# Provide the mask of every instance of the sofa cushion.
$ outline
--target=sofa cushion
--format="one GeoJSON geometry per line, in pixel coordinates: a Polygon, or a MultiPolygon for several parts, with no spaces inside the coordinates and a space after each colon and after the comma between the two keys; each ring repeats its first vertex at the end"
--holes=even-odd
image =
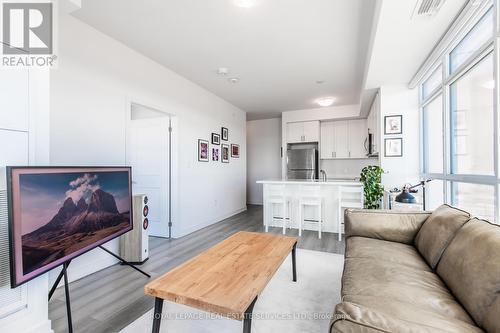
{"type": "Polygon", "coordinates": [[[445,332],[464,333],[478,333],[483,331],[475,326],[464,322],[451,319],[437,315],[432,312],[400,302],[394,302],[389,299],[370,297],[350,297],[336,306],[334,318],[332,321],[331,332],[357,332],[385,332],[412,333],[416,332],[425,333],[445,332]]]}
{"type": "Polygon", "coordinates": [[[342,298],[364,296],[397,301],[412,305],[413,307],[425,309],[439,315],[450,319],[462,321],[471,324],[473,323],[470,317],[451,294],[439,277],[434,273],[394,262],[373,258],[346,258],[342,280],[342,298]]]}
{"type": "Polygon", "coordinates": [[[346,245],[345,258],[366,258],[389,261],[393,262],[425,271],[431,271],[430,268],[414,246],[394,242],[362,237],[351,237],[346,239],[346,245]]]}
{"type": "Polygon", "coordinates": [[[364,210],[346,209],[344,217],[345,225],[345,232],[346,238],[355,236],[378,239],[413,245],[415,237],[423,224],[431,214],[428,212],[407,212],[379,210],[364,210]]]}
{"type": "Polygon", "coordinates": [[[470,219],[470,214],[466,212],[447,205],[442,205],[433,212],[420,229],[415,239],[415,244],[418,250],[422,255],[430,266],[435,269],[445,249],[453,238],[458,230],[470,219]]]}
{"type": "Polygon", "coordinates": [[[467,310],[478,325],[490,332],[500,332],[500,226],[481,220],[473,219],[460,229],[445,251],[437,268],[437,272],[457,298],[467,310]]]}

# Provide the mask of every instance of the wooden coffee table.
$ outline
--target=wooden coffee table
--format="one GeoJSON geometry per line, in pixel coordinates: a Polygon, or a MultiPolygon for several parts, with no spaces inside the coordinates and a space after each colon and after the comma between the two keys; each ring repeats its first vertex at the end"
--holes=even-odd
{"type": "Polygon", "coordinates": [[[243,321],[243,333],[251,332],[251,320],[253,308],[258,297],[290,252],[292,253],[292,261],[293,281],[296,282],[296,251],[297,237],[278,236],[265,233],[239,232],[230,237],[151,282],[145,286],[145,293],[155,297],[155,304],[152,333],[159,332],[162,313],[163,301],[166,300],[190,306],[205,311],[221,315],[236,320],[243,321]]]}

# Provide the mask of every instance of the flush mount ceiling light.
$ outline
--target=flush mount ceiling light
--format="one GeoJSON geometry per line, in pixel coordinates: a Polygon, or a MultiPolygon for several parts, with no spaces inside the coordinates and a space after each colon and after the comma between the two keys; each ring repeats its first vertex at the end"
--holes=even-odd
{"type": "Polygon", "coordinates": [[[239,82],[239,78],[233,77],[235,78],[229,78],[228,81],[234,84],[238,83],[239,82]]]}
{"type": "Polygon", "coordinates": [[[326,98],[321,98],[316,100],[316,102],[319,106],[323,107],[327,107],[332,105],[334,103],[335,99],[334,97],[324,97],[326,98]]]}
{"type": "Polygon", "coordinates": [[[245,8],[250,8],[255,6],[257,1],[255,0],[233,0],[234,5],[238,7],[245,8]]]}
{"type": "Polygon", "coordinates": [[[221,76],[225,76],[228,75],[229,71],[229,69],[225,67],[221,67],[217,69],[217,74],[221,76]]]}

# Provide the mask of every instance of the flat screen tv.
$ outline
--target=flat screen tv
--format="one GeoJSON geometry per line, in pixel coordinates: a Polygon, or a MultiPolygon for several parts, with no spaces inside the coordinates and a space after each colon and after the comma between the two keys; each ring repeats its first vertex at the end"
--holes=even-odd
{"type": "Polygon", "coordinates": [[[16,287],[98,246],[131,230],[133,226],[131,221],[132,211],[131,180],[131,167],[7,167],[9,210],[10,259],[11,271],[11,287],[16,287]]]}

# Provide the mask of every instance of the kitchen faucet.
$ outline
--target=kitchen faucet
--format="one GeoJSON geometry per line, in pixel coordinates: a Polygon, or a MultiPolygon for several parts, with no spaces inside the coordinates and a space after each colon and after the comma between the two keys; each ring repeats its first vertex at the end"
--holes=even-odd
{"type": "Polygon", "coordinates": [[[324,170],[320,170],[320,175],[321,173],[323,182],[326,182],[327,180],[327,174],[324,170]]]}

